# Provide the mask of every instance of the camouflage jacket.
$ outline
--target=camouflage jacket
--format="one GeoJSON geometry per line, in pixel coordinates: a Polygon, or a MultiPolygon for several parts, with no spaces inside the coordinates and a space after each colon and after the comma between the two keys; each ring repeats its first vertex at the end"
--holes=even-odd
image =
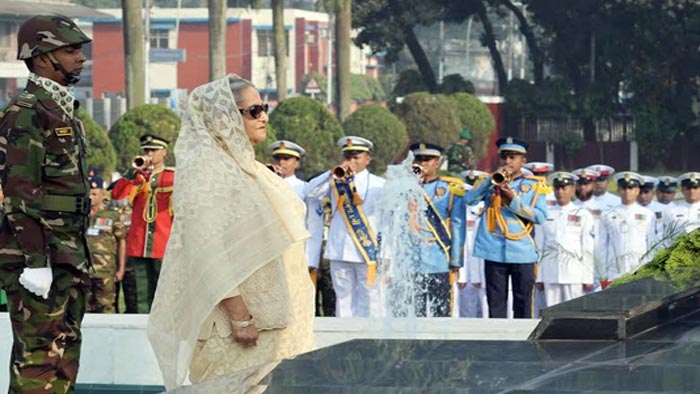
{"type": "Polygon", "coordinates": [[[87,239],[93,263],[94,272],[91,272],[91,276],[101,278],[108,278],[115,275],[117,268],[118,244],[120,240],[124,240],[126,236],[126,228],[119,211],[110,209],[101,209],[94,217],[90,219],[90,226],[87,231],[87,239]]]}
{"type": "Polygon", "coordinates": [[[29,81],[25,90],[5,107],[0,114],[0,177],[5,197],[3,202],[5,218],[0,236],[0,264],[23,262],[30,268],[44,267],[48,264],[67,264],[87,272],[90,263],[85,234],[90,203],[88,198],[87,167],[85,161],[86,140],[82,124],[78,118],[70,119],[45,89],[29,81]]]}
{"type": "Polygon", "coordinates": [[[448,172],[457,173],[470,169],[473,165],[473,153],[471,147],[465,144],[457,143],[450,145],[446,153],[448,163],[448,172]]]}

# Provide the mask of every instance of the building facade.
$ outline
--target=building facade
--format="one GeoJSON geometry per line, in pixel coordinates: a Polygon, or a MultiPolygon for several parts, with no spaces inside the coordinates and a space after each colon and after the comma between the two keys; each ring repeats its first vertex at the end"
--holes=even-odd
{"type": "MultiPolygon", "coordinates": [[[[209,66],[208,40],[209,36],[207,9],[155,9],[151,9],[149,36],[150,54],[147,69],[147,79],[152,98],[186,94],[195,87],[208,82],[209,66]]],[[[273,48],[272,13],[271,9],[253,9],[233,8],[226,11],[226,70],[250,80],[273,101],[277,94],[273,48]]],[[[334,59],[329,54],[329,40],[332,36],[329,14],[302,10],[285,9],[284,20],[288,59],[287,64],[287,87],[289,93],[303,92],[302,79],[307,73],[314,72],[327,76],[329,57],[334,71],[334,59]]],[[[121,9],[107,9],[101,11],[110,14],[112,18],[94,18],[89,20],[92,24],[93,47],[92,94],[95,98],[124,96],[125,76],[121,9]]],[[[376,61],[368,51],[353,46],[352,53],[352,73],[376,75],[376,61]]]]}

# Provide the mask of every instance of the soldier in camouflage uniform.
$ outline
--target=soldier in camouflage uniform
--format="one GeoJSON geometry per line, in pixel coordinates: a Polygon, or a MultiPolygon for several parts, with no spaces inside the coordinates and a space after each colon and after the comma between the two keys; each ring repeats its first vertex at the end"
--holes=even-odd
{"type": "Polygon", "coordinates": [[[116,290],[115,283],[123,278],[125,270],[126,254],[126,232],[125,225],[122,221],[121,214],[117,209],[110,209],[105,206],[105,192],[101,178],[95,177],[91,182],[90,198],[92,206],[90,214],[90,226],[87,231],[87,238],[93,264],[93,269],[90,273],[90,286],[87,296],[87,311],[93,313],[115,313],[115,298],[116,290]]]}
{"type": "Polygon", "coordinates": [[[451,145],[447,150],[446,155],[448,162],[448,171],[455,174],[459,174],[464,171],[466,171],[474,167],[474,158],[472,149],[468,144],[472,136],[470,130],[465,129],[459,133],[459,141],[451,145]]]}
{"type": "Polygon", "coordinates": [[[90,205],[85,158],[86,139],[81,122],[75,115],[76,104],[69,86],[77,82],[86,58],[81,51],[82,45],[91,41],[69,18],[55,15],[33,17],[23,23],[18,32],[18,59],[25,61],[31,73],[25,89],[0,112],[0,181],[5,195],[3,201],[5,214],[0,233],[0,286],[6,290],[14,340],[10,373],[10,393],[71,393],[78,373],[81,341],[81,324],[85,309],[85,291],[89,278],[90,258],[85,236],[90,205]]]}

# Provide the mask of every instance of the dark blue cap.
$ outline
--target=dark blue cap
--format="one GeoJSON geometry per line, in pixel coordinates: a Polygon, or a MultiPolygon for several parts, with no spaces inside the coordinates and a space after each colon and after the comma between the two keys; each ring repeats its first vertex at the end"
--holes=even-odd
{"type": "Polygon", "coordinates": [[[440,157],[444,150],[441,146],[435,144],[425,143],[415,143],[410,145],[409,149],[413,152],[414,156],[425,156],[440,157]]]}
{"type": "Polygon", "coordinates": [[[496,145],[499,149],[499,153],[502,152],[511,152],[521,154],[527,154],[528,145],[525,141],[517,138],[511,137],[503,137],[496,140],[496,145]]]}

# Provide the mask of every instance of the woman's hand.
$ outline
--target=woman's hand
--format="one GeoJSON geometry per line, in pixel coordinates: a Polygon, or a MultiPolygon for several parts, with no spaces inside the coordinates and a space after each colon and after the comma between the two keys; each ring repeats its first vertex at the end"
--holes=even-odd
{"type": "MultiPolygon", "coordinates": [[[[237,323],[239,321],[232,321],[232,329],[234,340],[240,343],[246,347],[253,347],[257,345],[258,336],[258,332],[254,322],[253,321],[247,326],[243,328],[239,327],[237,323]]],[[[249,320],[252,320],[251,316],[249,320]]]]}
{"type": "Polygon", "coordinates": [[[257,344],[258,334],[253,318],[249,312],[241,296],[233,296],[235,297],[226,298],[221,301],[221,304],[226,311],[228,316],[231,321],[234,340],[247,347],[254,346],[257,344]]]}

